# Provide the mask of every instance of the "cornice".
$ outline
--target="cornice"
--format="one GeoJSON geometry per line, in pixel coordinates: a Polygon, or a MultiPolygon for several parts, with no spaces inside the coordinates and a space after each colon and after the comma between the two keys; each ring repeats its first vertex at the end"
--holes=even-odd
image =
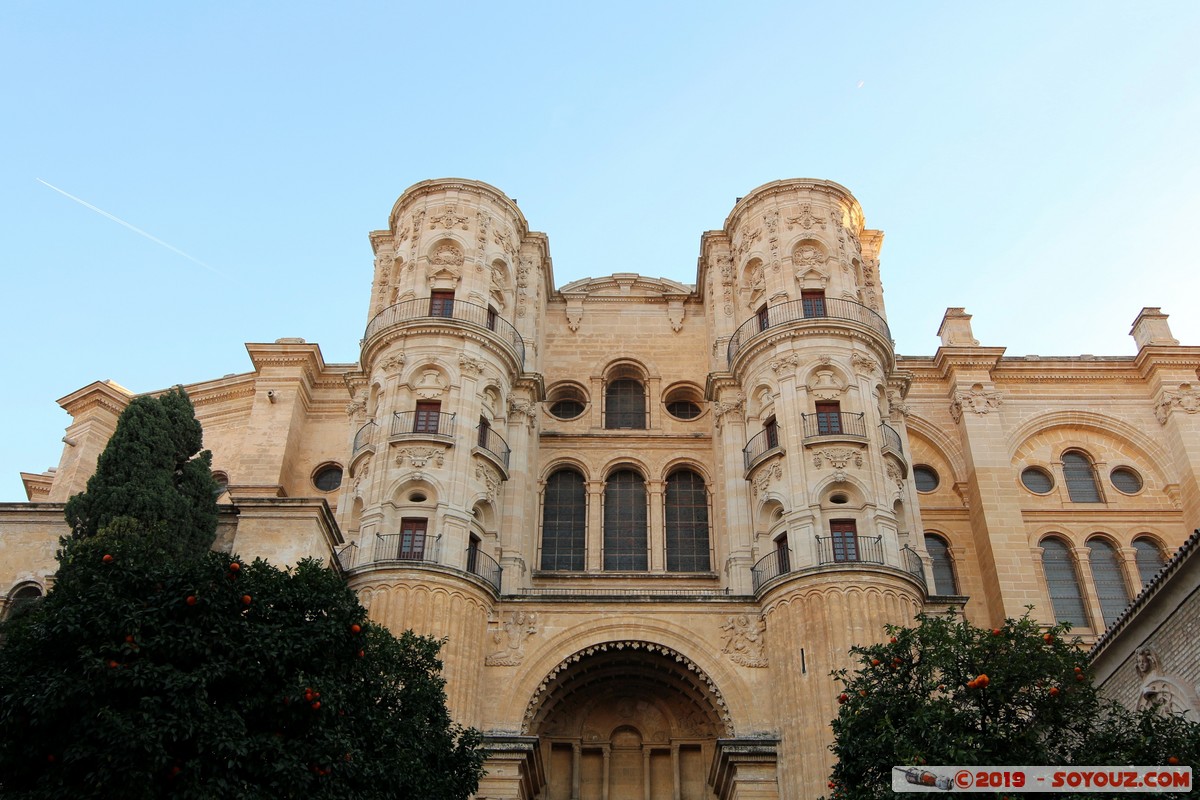
{"type": "Polygon", "coordinates": [[[747,372],[746,365],[765,349],[784,339],[814,336],[826,336],[856,339],[867,343],[880,358],[883,375],[890,375],[895,366],[891,340],[887,340],[874,329],[851,320],[835,320],[829,317],[816,318],[806,318],[774,326],[757,334],[735,354],[730,370],[736,376],[744,376],[747,372]],[[813,320],[822,320],[814,325],[813,320]]]}
{"type": "Polygon", "coordinates": [[[482,182],[458,178],[443,178],[423,181],[411,186],[402,193],[395,203],[389,215],[389,228],[395,232],[397,219],[406,207],[417,201],[445,192],[456,192],[475,195],[505,208],[518,223],[518,236],[523,239],[529,232],[529,227],[526,219],[516,203],[498,188],[482,182]]]}
{"type": "Polygon", "coordinates": [[[72,416],[77,417],[87,411],[98,407],[119,415],[134,397],[133,393],[113,381],[96,381],[58,400],[58,404],[72,416]]]}
{"type": "Polygon", "coordinates": [[[848,189],[835,182],[817,179],[798,178],[774,181],[753,189],[735,203],[723,226],[726,231],[731,230],[739,224],[742,217],[751,212],[751,208],[763,200],[801,191],[815,192],[841,201],[850,206],[855,222],[855,234],[859,233],[863,226],[864,215],[860,204],[848,189]]]}
{"type": "MultiPolygon", "coordinates": [[[[504,363],[490,362],[498,369],[505,368],[513,381],[522,375],[522,368],[515,351],[500,337],[484,328],[479,328],[470,323],[458,321],[452,318],[436,317],[416,317],[399,321],[374,333],[369,339],[364,341],[360,357],[363,364],[373,364],[380,350],[393,342],[404,340],[412,336],[426,334],[453,336],[476,342],[502,358],[504,363]]],[[[454,348],[446,349],[446,356],[452,356],[459,351],[454,348]]],[[[526,358],[531,357],[527,349],[526,358]]]]}
{"type": "Polygon", "coordinates": [[[1194,374],[1200,375],[1200,347],[1189,346],[1147,345],[1140,350],[1132,360],[1135,367],[1143,377],[1148,377],[1156,370],[1166,368],[1190,371],[1194,374]]]}
{"type": "Polygon", "coordinates": [[[588,302],[661,302],[673,299],[688,299],[696,297],[696,287],[687,285],[665,278],[653,278],[634,273],[615,273],[611,275],[577,280],[563,286],[556,293],[564,298],[573,299],[581,299],[588,302]],[[617,291],[622,293],[614,295],[596,295],[602,291],[617,291]],[[634,291],[652,292],[648,295],[636,295],[623,293],[634,291]]]}
{"type": "Polygon", "coordinates": [[[954,368],[968,368],[993,370],[1005,351],[1004,347],[972,347],[940,347],[933,357],[933,365],[943,378],[947,377],[954,368]]]}

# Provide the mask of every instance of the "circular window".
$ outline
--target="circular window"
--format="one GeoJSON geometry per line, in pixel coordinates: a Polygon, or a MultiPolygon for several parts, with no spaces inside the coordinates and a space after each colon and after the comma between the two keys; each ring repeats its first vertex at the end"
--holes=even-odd
{"type": "Polygon", "coordinates": [[[566,420],[574,419],[583,414],[585,407],[583,403],[576,399],[562,399],[552,403],[549,408],[549,413],[553,416],[559,419],[566,420]]]}
{"type": "Polygon", "coordinates": [[[937,472],[933,468],[926,465],[916,465],[913,470],[913,474],[917,492],[926,493],[934,491],[940,485],[940,480],[937,472]]]}
{"type": "Polygon", "coordinates": [[[312,480],[315,487],[322,492],[331,492],[336,490],[341,486],[343,475],[343,471],[341,467],[335,464],[321,466],[314,474],[312,480]]]}
{"type": "Polygon", "coordinates": [[[424,494],[419,492],[415,492],[410,494],[408,498],[409,502],[420,503],[425,502],[428,497],[424,494]]]}
{"type": "Polygon", "coordinates": [[[1050,474],[1042,468],[1034,467],[1029,467],[1021,472],[1021,483],[1030,491],[1037,494],[1045,494],[1049,492],[1053,489],[1054,483],[1050,474]]]}
{"type": "Polygon", "coordinates": [[[1119,491],[1125,494],[1136,494],[1141,491],[1143,484],[1141,477],[1136,471],[1128,467],[1116,467],[1110,474],[1110,479],[1114,487],[1119,491]]]}
{"type": "Polygon", "coordinates": [[[849,500],[848,495],[841,493],[837,493],[832,495],[831,495],[829,499],[831,503],[840,505],[848,503],[849,500]]]}
{"type": "Polygon", "coordinates": [[[696,418],[701,414],[701,409],[698,404],[689,400],[683,400],[679,401],[671,401],[666,404],[666,410],[673,417],[684,420],[690,420],[696,418]]]}

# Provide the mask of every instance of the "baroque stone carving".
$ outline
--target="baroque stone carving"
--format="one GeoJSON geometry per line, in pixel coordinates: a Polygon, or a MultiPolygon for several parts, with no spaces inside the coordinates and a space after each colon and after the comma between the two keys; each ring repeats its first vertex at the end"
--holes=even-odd
{"type": "Polygon", "coordinates": [[[429,223],[429,228],[434,229],[438,227],[449,229],[459,225],[463,231],[468,230],[468,216],[457,214],[457,206],[445,206],[441,214],[430,218],[429,223]]]}
{"type": "Polygon", "coordinates": [[[464,255],[457,245],[450,242],[444,242],[437,247],[430,260],[431,265],[461,267],[464,262],[464,255]]]}
{"type": "Polygon", "coordinates": [[[431,447],[406,447],[398,450],[395,462],[397,466],[404,466],[406,460],[413,469],[423,469],[432,462],[432,467],[442,467],[444,463],[445,448],[431,447]]]}
{"type": "Polygon", "coordinates": [[[754,479],[752,487],[752,492],[754,496],[767,489],[773,481],[782,479],[782,468],[779,461],[775,461],[757,473],[754,479]]]}
{"type": "Polygon", "coordinates": [[[845,469],[852,461],[855,467],[863,467],[863,455],[861,450],[857,448],[827,448],[815,451],[813,455],[813,465],[817,468],[821,467],[823,461],[828,463],[831,467],[841,470],[845,469]]]}
{"type": "Polygon", "coordinates": [[[360,414],[365,413],[368,397],[367,391],[364,389],[359,391],[355,397],[346,407],[346,412],[348,416],[352,418],[360,414]]]}
{"type": "Polygon", "coordinates": [[[367,454],[359,463],[353,473],[353,477],[351,485],[351,493],[358,496],[360,485],[369,474],[371,464],[372,454],[367,454]]]}
{"type": "Polygon", "coordinates": [[[482,373],[486,367],[486,363],[483,360],[474,358],[464,353],[459,353],[458,364],[464,373],[472,372],[478,375],[482,373]]]}
{"type": "Polygon", "coordinates": [[[781,358],[769,360],[768,365],[776,374],[789,369],[793,370],[799,366],[801,360],[798,354],[794,353],[790,353],[781,358]]]}
{"type": "Polygon", "coordinates": [[[739,393],[735,395],[728,401],[718,401],[714,403],[713,408],[716,425],[719,430],[723,424],[725,415],[732,414],[737,418],[743,418],[746,399],[745,395],[739,393]]]}
{"type": "Polygon", "coordinates": [[[825,218],[813,213],[811,204],[801,204],[799,215],[792,217],[788,217],[787,221],[790,228],[798,226],[805,230],[811,229],[825,222],[825,218]]]}
{"type": "Polygon", "coordinates": [[[874,359],[855,351],[851,355],[851,362],[856,371],[866,374],[870,374],[874,372],[878,369],[878,362],[874,359]]]}
{"type": "Polygon", "coordinates": [[[477,463],[475,467],[475,476],[486,485],[486,495],[489,500],[495,502],[499,493],[502,481],[500,474],[494,469],[481,463],[477,463]]]}
{"type": "Polygon", "coordinates": [[[955,422],[959,421],[965,412],[970,411],[978,415],[985,415],[994,409],[1000,407],[1002,400],[1002,393],[997,391],[987,391],[977,386],[968,391],[956,391],[950,406],[950,413],[955,422]]]}
{"type": "Polygon", "coordinates": [[[527,638],[538,633],[537,612],[515,611],[509,613],[506,620],[496,622],[492,632],[493,641],[501,648],[485,657],[485,666],[516,666],[522,663],[525,653],[525,643],[527,638]]]}
{"type": "Polygon", "coordinates": [[[406,359],[406,355],[402,352],[391,354],[379,364],[385,374],[390,373],[394,373],[404,366],[406,359]]]}
{"type": "Polygon", "coordinates": [[[728,655],[733,662],[745,667],[764,668],[769,665],[765,651],[765,641],[766,623],[762,617],[745,614],[728,616],[722,627],[724,642],[722,652],[728,655]]]}
{"type": "Polygon", "coordinates": [[[896,487],[898,493],[903,493],[904,483],[904,477],[900,469],[890,461],[886,461],[886,472],[888,479],[895,483],[896,487]]]}
{"type": "Polygon", "coordinates": [[[890,390],[887,394],[889,406],[889,416],[892,422],[901,422],[910,412],[910,406],[902,400],[899,392],[895,390],[890,390]]]}
{"type": "Polygon", "coordinates": [[[511,397],[508,401],[508,407],[510,415],[519,416],[523,417],[526,423],[531,425],[536,420],[537,414],[537,409],[535,404],[528,399],[516,397],[511,397]]]}
{"type": "Polygon", "coordinates": [[[1189,414],[1200,413],[1200,393],[1190,384],[1180,384],[1179,391],[1164,391],[1155,408],[1155,415],[1160,424],[1165,425],[1166,421],[1172,412],[1177,409],[1189,414]]]}

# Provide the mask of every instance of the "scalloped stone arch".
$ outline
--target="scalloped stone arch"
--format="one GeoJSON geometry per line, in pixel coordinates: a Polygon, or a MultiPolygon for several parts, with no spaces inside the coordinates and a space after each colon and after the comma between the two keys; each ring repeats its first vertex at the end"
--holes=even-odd
{"type": "Polygon", "coordinates": [[[529,736],[532,723],[545,700],[550,696],[547,690],[558,676],[568,672],[573,666],[589,656],[602,652],[630,650],[639,651],[672,659],[684,669],[693,674],[707,690],[703,698],[709,702],[713,715],[722,723],[726,737],[735,736],[735,728],[730,707],[721,690],[711,676],[693,660],[671,646],[639,639],[618,639],[603,641],[578,649],[558,662],[543,675],[526,704],[521,719],[521,733],[529,736]]]}

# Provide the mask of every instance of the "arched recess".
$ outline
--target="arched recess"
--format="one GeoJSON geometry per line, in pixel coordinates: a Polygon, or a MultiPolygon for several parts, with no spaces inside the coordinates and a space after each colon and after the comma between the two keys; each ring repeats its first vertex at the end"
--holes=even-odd
{"type": "Polygon", "coordinates": [[[922,449],[932,453],[949,467],[950,474],[940,474],[940,487],[951,487],[955,483],[962,481],[967,473],[966,464],[960,442],[945,433],[944,429],[914,414],[909,414],[905,420],[912,450],[912,460],[914,464],[931,462],[926,453],[922,449]]]}
{"type": "Polygon", "coordinates": [[[1117,418],[1093,412],[1077,411],[1054,411],[1037,414],[1025,420],[1010,433],[1008,441],[1010,459],[1019,460],[1025,456],[1024,452],[1033,438],[1061,427],[1084,430],[1097,434],[1106,446],[1114,450],[1125,452],[1130,448],[1155,470],[1160,485],[1172,482],[1171,477],[1174,473],[1171,458],[1162,446],[1133,425],[1117,418]]]}

